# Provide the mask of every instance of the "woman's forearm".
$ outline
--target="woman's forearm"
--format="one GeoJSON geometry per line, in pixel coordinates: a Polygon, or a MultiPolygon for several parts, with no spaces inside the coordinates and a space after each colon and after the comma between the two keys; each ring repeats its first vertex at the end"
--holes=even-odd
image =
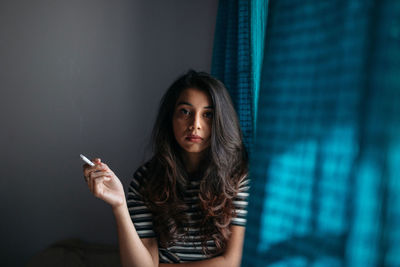
{"type": "Polygon", "coordinates": [[[158,266],[158,262],[154,262],[151,254],[145,246],[138,235],[130,217],[128,209],[126,203],[125,204],[113,209],[113,212],[115,216],[118,234],[119,245],[120,255],[122,266],[127,267],[132,267],[136,266],[141,267],[151,267],[158,266]]]}

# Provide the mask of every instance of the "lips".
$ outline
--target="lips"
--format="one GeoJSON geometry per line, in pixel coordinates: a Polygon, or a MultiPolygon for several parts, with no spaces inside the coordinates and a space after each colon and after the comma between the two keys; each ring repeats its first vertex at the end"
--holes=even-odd
{"type": "Polygon", "coordinates": [[[188,137],[187,135],[185,139],[189,141],[195,142],[199,142],[203,140],[203,138],[197,135],[189,135],[188,137]]]}

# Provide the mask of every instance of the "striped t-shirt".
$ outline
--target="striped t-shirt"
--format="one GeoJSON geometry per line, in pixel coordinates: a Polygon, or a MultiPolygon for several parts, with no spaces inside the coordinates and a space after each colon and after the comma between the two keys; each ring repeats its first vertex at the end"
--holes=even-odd
{"type": "MultiPolygon", "coordinates": [[[[200,211],[198,192],[199,192],[200,181],[191,181],[184,193],[184,200],[188,207],[187,214],[190,215],[189,224],[187,231],[189,237],[182,241],[175,242],[173,246],[166,248],[159,247],[159,259],[160,263],[178,263],[182,262],[203,260],[209,258],[219,255],[211,252],[216,251],[215,241],[211,240],[207,241],[208,250],[212,253],[206,255],[203,252],[199,235],[199,228],[195,227],[191,227],[191,225],[196,226],[201,222],[201,217],[192,216],[196,214],[200,211]]],[[[130,215],[140,238],[149,238],[157,236],[153,228],[153,217],[151,212],[146,206],[140,193],[143,182],[146,176],[149,163],[146,163],[137,170],[134,174],[128,190],[127,202],[130,215]]],[[[246,222],[248,192],[249,188],[249,180],[245,178],[239,187],[240,191],[233,201],[236,213],[236,217],[232,218],[231,223],[233,225],[245,226],[246,222]]]]}

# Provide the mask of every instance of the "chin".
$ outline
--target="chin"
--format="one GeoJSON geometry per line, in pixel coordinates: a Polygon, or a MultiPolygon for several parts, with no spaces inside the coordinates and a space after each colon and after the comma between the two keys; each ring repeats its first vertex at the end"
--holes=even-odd
{"type": "Polygon", "coordinates": [[[199,153],[204,152],[207,148],[195,146],[181,146],[186,153],[199,153]]]}
{"type": "Polygon", "coordinates": [[[178,142],[179,146],[187,153],[200,153],[204,152],[210,147],[208,144],[200,143],[189,143],[189,144],[183,140],[183,142],[178,142]]]}
{"type": "Polygon", "coordinates": [[[188,153],[200,153],[204,151],[206,149],[196,149],[184,148],[184,150],[188,153]]]}

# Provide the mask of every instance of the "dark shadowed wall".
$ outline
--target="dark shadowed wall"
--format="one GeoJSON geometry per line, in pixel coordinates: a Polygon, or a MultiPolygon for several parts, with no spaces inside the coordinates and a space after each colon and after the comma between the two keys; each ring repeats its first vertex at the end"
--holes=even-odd
{"type": "Polygon", "coordinates": [[[148,141],[159,100],[169,84],[179,75],[191,68],[210,72],[214,27],[218,4],[216,0],[122,1],[89,0],[83,1],[28,1],[0,0],[0,178],[1,201],[1,257],[3,266],[21,266],[36,253],[57,241],[68,238],[79,238],[85,241],[112,244],[117,244],[115,224],[111,210],[108,205],[92,196],[84,182],[79,154],[83,153],[90,157],[99,157],[111,167],[126,187],[135,169],[149,157],[148,141]]]}

